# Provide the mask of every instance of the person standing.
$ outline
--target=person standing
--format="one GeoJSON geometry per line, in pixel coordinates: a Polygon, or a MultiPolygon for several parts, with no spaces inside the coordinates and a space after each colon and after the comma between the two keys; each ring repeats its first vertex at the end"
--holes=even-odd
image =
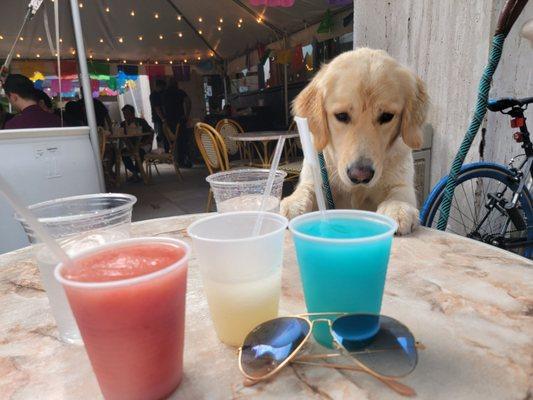
{"type": "Polygon", "coordinates": [[[19,110],[19,114],[14,117],[5,123],[5,129],[15,129],[38,128],[57,127],[61,127],[61,120],[57,115],[44,111],[38,104],[36,89],[30,79],[23,75],[17,74],[11,74],[7,76],[3,86],[6,96],[13,107],[19,110]]]}
{"type": "Polygon", "coordinates": [[[176,79],[171,79],[166,90],[163,93],[163,97],[162,101],[164,116],[167,124],[171,132],[175,133],[178,122],[180,124],[176,139],[175,154],[179,166],[189,168],[193,166],[189,156],[189,136],[187,128],[187,123],[191,109],[191,101],[187,94],[183,90],[179,89],[176,79]]]}
{"type": "Polygon", "coordinates": [[[162,144],[166,152],[170,151],[169,150],[169,145],[168,141],[165,136],[163,130],[163,123],[165,119],[162,106],[162,96],[164,91],[166,87],[166,82],[163,80],[156,80],[154,89],[150,95],[150,102],[152,114],[152,120],[154,124],[154,129],[156,134],[158,145],[162,144]]]}

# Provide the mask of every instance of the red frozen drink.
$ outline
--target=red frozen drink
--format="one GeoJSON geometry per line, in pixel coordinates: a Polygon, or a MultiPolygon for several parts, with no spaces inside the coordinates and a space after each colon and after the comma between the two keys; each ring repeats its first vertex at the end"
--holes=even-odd
{"type": "Polygon", "coordinates": [[[82,336],[88,355],[105,399],[160,399],[172,393],[180,383],[182,376],[186,282],[189,248],[187,244],[178,240],[159,238],[141,238],[125,240],[102,246],[77,256],[71,265],[59,265],[55,272],[57,279],[62,283],[82,336]]]}

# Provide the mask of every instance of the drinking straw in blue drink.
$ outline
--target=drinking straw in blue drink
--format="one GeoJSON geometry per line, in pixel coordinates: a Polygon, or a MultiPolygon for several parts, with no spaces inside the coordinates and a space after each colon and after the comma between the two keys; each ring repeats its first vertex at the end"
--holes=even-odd
{"type": "Polygon", "coordinates": [[[304,163],[307,163],[312,170],[313,180],[318,208],[321,213],[321,217],[323,221],[327,221],[326,210],[326,205],[321,183],[322,181],[320,171],[318,155],[313,143],[307,120],[308,119],[296,116],[294,119],[297,125],[304,155],[304,163]]]}

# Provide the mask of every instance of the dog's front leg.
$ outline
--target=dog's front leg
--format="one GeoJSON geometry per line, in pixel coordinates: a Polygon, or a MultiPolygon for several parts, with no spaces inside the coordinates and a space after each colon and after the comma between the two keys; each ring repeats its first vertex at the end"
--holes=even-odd
{"type": "Polygon", "coordinates": [[[316,203],[313,182],[312,171],[308,164],[304,163],[300,176],[299,182],[293,194],[282,200],[280,207],[280,213],[290,219],[311,211],[314,209],[316,203]]]}
{"type": "Polygon", "coordinates": [[[410,185],[403,186],[397,186],[392,188],[384,200],[378,205],[377,212],[390,217],[395,220],[398,224],[397,234],[402,235],[410,233],[419,225],[419,212],[416,206],[416,198],[414,188],[410,185]]]}

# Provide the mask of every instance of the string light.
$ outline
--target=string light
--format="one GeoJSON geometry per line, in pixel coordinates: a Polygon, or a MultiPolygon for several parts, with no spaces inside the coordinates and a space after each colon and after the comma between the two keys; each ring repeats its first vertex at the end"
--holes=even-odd
{"type": "Polygon", "coordinates": [[[139,41],[142,41],[143,40],[143,36],[141,35],[139,35],[138,38],[139,41]]]}
{"type": "Polygon", "coordinates": [[[126,64],[127,61],[125,60],[123,60],[123,64],[126,64]]]}
{"type": "Polygon", "coordinates": [[[173,63],[173,61],[171,59],[169,63],[172,65],[173,63]]]}
{"type": "Polygon", "coordinates": [[[183,35],[182,32],[179,32],[178,35],[180,38],[184,36],[183,35]]]}
{"type": "Polygon", "coordinates": [[[182,17],[181,15],[177,15],[177,20],[180,21],[181,21],[182,17]]]}
{"type": "Polygon", "coordinates": [[[155,64],[158,65],[160,63],[157,61],[155,61],[155,64]]]}
{"type": "Polygon", "coordinates": [[[142,67],[143,63],[142,60],[141,62],[140,60],[139,65],[141,65],[142,67]]]}
{"type": "Polygon", "coordinates": [[[72,49],[71,52],[72,55],[75,55],[76,54],[76,50],[74,49],[72,49]]]}
{"type": "Polygon", "coordinates": [[[198,22],[203,22],[203,18],[201,17],[199,17],[198,20],[198,22]]]}
{"type": "Polygon", "coordinates": [[[186,59],[184,59],[184,63],[187,63],[189,61],[186,59]]]}
{"type": "Polygon", "coordinates": [[[221,25],[220,27],[219,25],[217,28],[218,31],[221,31],[222,29],[221,25]]]}
{"type": "Polygon", "coordinates": [[[79,8],[83,8],[83,3],[80,2],[79,4],[79,8]]]}
{"type": "Polygon", "coordinates": [[[39,37],[36,39],[40,42],[43,40],[41,39],[43,38],[39,37]]]}
{"type": "Polygon", "coordinates": [[[59,42],[62,43],[63,41],[62,37],[61,39],[60,37],[59,42]]]}
{"type": "Polygon", "coordinates": [[[199,30],[198,32],[201,36],[203,32],[202,31],[202,30],[199,30]]]}
{"type": "Polygon", "coordinates": [[[3,40],[4,38],[4,36],[2,35],[0,35],[0,40],[3,40]]]}
{"type": "Polygon", "coordinates": [[[135,16],[135,11],[133,10],[131,10],[130,14],[131,16],[135,16]]]}
{"type": "Polygon", "coordinates": [[[110,12],[110,8],[108,7],[106,7],[105,10],[108,14],[110,12]]]}
{"type": "Polygon", "coordinates": [[[119,37],[118,41],[120,42],[118,43],[123,43],[124,41],[122,37],[119,37]]]}
{"type": "Polygon", "coordinates": [[[199,60],[201,60],[201,57],[199,56],[196,58],[199,60]]]}
{"type": "Polygon", "coordinates": [[[93,59],[93,55],[91,53],[89,56],[90,59],[93,59]]]}
{"type": "Polygon", "coordinates": [[[106,58],[106,61],[109,62],[110,60],[110,58],[106,58]]]}
{"type": "Polygon", "coordinates": [[[100,43],[103,43],[104,41],[103,37],[102,39],[101,37],[99,40],[100,43]]]}
{"type": "Polygon", "coordinates": [[[210,53],[211,58],[212,57],[214,56],[214,52],[212,50],[210,53]]]}
{"type": "Polygon", "coordinates": [[[159,34],[159,38],[161,41],[164,37],[162,34],[159,34]]]}
{"type": "Polygon", "coordinates": [[[22,36],[18,39],[21,41],[25,40],[24,39],[22,36]]]}
{"type": "Polygon", "coordinates": [[[156,19],[159,19],[159,14],[156,12],[154,15],[155,20],[156,19]]]}
{"type": "Polygon", "coordinates": [[[36,54],[36,58],[40,58],[40,54],[36,54]]]}
{"type": "Polygon", "coordinates": [[[241,18],[239,18],[238,22],[242,24],[243,23],[243,19],[241,18]]]}
{"type": "Polygon", "coordinates": [[[17,53],[16,56],[17,58],[21,58],[21,55],[17,53]]]}
{"type": "Polygon", "coordinates": [[[222,23],[223,23],[223,18],[219,18],[219,22],[222,23]]]}
{"type": "Polygon", "coordinates": [[[241,25],[243,24],[239,23],[237,24],[238,28],[241,28],[243,26],[241,25]]]}
{"type": "Polygon", "coordinates": [[[257,23],[262,23],[263,20],[262,17],[258,17],[257,19],[257,23]]]}

